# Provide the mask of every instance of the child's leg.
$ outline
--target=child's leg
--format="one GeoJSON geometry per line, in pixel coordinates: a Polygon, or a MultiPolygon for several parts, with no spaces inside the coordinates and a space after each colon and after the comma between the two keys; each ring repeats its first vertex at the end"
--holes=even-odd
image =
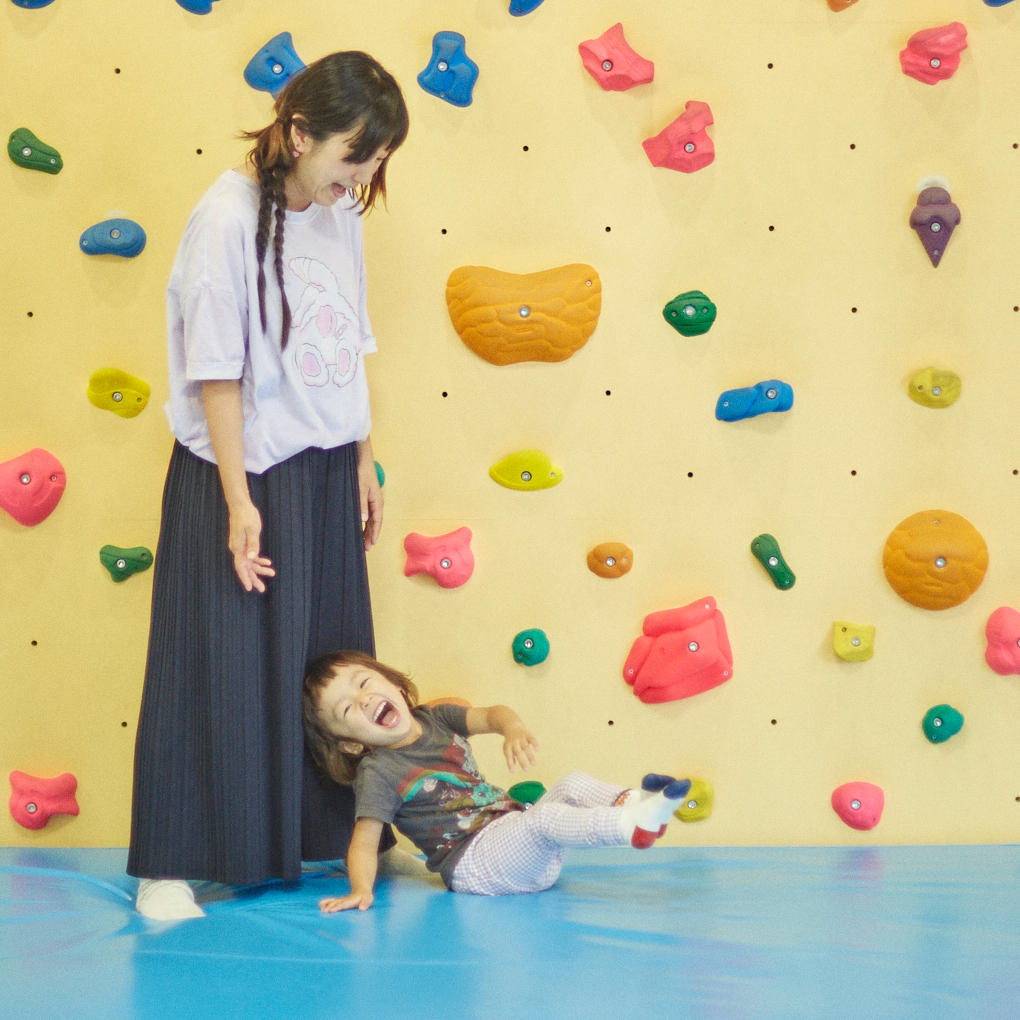
{"type": "Polygon", "coordinates": [[[587,808],[611,806],[619,804],[627,789],[602,782],[583,772],[574,772],[563,777],[553,784],[537,803],[558,802],[574,806],[587,808]]]}

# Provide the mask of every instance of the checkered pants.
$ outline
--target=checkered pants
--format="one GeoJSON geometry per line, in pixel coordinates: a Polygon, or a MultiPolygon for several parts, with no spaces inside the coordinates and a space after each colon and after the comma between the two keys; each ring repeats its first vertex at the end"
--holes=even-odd
{"type": "Polygon", "coordinates": [[[452,873],[451,888],[455,892],[485,895],[499,895],[537,892],[549,888],[558,878],[567,848],[628,845],[630,841],[621,835],[619,809],[613,806],[624,789],[601,782],[584,773],[574,772],[560,779],[529,809],[504,815],[489,823],[472,839],[452,873]]]}

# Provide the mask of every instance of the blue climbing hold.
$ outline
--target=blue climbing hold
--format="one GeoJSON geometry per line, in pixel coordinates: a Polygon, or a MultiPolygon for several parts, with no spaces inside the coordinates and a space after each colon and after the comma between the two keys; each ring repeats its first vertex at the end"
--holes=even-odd
{"type": "Polygon", "coordinates": [[[1000,7],[1012,1],[1010,0],[984,0],[985,4],[989,6],[996,7],[1000,7]]]}
{"type": "Polygon", "coordinates": [[[478,66],[466,55],[464,35],[451,31],[444,31],[436,34],[433,39],[433,51],[429,64],[416,78],[423,90],[458,107],[466,107],[472,103],[472,92],[479,73],[478,66]]]}
{"type": "Polygon", "coordinates": [[[83,252],[90,255],[109,254],[129,258],[137,256],[144,249],[146,242],[146,234],[140,225],[131,220],[118,218],[104,221],[91,226],[80,236],[80,247],[83,252]]]}
{"type": "Polygon", "coordinates": [[[769,380],[752,387],[724,391],[718,399],[715,412],[716,419],[723,421],[736,421],[757,416],[764,413],[790,410],[793,404],[793,391],[791,386],[778,380],[769,380]]]}
{"type": "Polygon", "coordinates": [[[14,4],[22,8],[29,9],[38,9],[49,5],[54,0],[11,0],[14,4]]]}
{"type": "Polygon", "coordinates": [[[511,0],[509,11],[511,15],[518,17],[531,13],[540,6],[543,0],[511,0]]]}
{"type": "Polygon", "coordinates": [[[376,475],[380,488],[385,485],[385,472],[377,460],[374,464],[376,475]]]}
{"type": "Polygon", "coordinates": [[[217,0],[175,0],[179,5],[186,10],[192,13],[199,14],[207,14],[211,12],[211,4],[217,0]]]}
{"type": "Polygon", "coordinates": [[[268,92],[275,98],[293,76],[304,69],[305,65],[295,52],[291,34],[286,31],[272,38],[253,56],[244,69],[244,79],[252,88],[268,92]]]}

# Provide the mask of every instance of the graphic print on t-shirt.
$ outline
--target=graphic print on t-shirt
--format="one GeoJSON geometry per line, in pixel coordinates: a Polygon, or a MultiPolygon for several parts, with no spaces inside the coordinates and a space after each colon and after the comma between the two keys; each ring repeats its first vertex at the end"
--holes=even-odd
{"type": "Polygon", "coordinates": [[[479,773],[468,740],[455,734],[443,755],[451,769],[415,768],[408,772],[398,786],[397,792],[404,804],[411,801],[419,794],[423,794],[433,806],[449,814],[438,816],[430,844],[437,847],[474,832],[487,822],[493,814],[503,814],[510,806],[510,799],[503,791],[488,784],[479,773]]]}
{"type": "Polygon", "coordinates": [[[356,314],[341,293],[337,279],[330,269],[315,259],[301,257],[290,259],[289,270],[305,284],[299,304],[292,317],[292,340],[295,363],[306,386],[322,387],[331,382],[341,387],[352,381],[356,375],[362,340],[356,314]]]}

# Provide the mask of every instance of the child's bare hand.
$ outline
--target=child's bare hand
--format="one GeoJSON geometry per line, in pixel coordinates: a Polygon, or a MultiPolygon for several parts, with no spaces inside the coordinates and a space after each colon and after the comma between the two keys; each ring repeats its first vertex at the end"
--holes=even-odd
{"type": "Polygon", "coordinates": [[[319,905],[322,912],[327,913],[337,912],[350,909],[367,910],[372,904],[374,900],[374,894],[370,892],[357,893],[353,892],[346,896],[338,898],[326,898],[320,901],[319,905]]]}
{"type": "Polygon", "coordinates": [[[514,723],[504,731],[504,743],[503,748],[509,771],[513,773],[516,765],[520,765],[522,771],[527,772],[529,765],[534,765],[536,761],[535,754],[539,748],[537,741],[522,723],[514,723]]]}

